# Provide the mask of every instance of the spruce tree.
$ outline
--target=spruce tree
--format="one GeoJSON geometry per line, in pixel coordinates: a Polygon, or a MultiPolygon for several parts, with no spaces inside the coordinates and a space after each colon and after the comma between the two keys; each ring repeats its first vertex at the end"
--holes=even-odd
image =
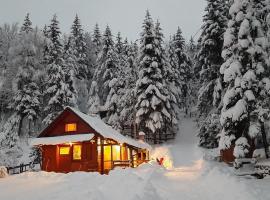
{"type": "MultiPolygon", "coordinates": [[[[219,78],[219,68],[223,61],[221,54],[222,49],[223,45],[223,37],[225,30],[227,19],[227,14],[228,10],[226,10],[225,1],[219,0],[207,0],[206,14],[204,15],[203,22],[202,31],[201,35],[199,39],[199,44],[200,48],[197,56],[198,62],[197,64],[200,69],[200,82],[202,86],[199,91],[197,108],[201,114],[207,114],[211,110],[213,106],[209,106],[209,103],[213,104],[213,96],[216,79],[219,78]]],[[[218,104],[218,101],[215,102],[218,104]]]]}
{"type": "Polygon", "coordinates": [[[167,83],[165,77],[167,73],[166,64],[162,58],[163,51],[161,48],[160,40],[161,32],[157,31],[159,29],[159,25],[155,28],[151,17],[149,11],[147,11],[146,16],[143,23],[143,30],[141,34],[140,44],[139,67],[139,76],[136,85],[136,103],[135,107],[136,111],[136,123],[138,124],[139,130],[146,133],[146,139],[152,142],[157,143],[167,139],[168,134],[172,134],[171,129],[173,121],[172,113],[170,113],[172,107],[170,101],[170,96],[167,83]]]}
{"type": "Polygon", "coordinates": [[[28,129],[28,135],[30,132],[31,126],[38,117],[40,112],[40,96],[39,87],[35,79],[35,74],[38,70],[39,61],[37,55],[38,44],[34,40],[36,36],[30,27],[21,30],[16,43],[15,42],[13,50],[14,56],[14,64],[18,66],[18,71],[15,80],[15,90],[13,99],[10,103],[10,108],[14,109],[15,113],[20,117],[18,135],[21,135],[22,121],[27,117],[29,126],[28,129]]]}
{"type": "Polygon", "coordinates": [[[102,45],[102,38],[98,24],[96,24],[94,29],[93,36],[92,40],[94,45],[95,51],[96,56],[98,57],[98,55],[101,49],[102,45]]]}
{"type": "Polygon", "coordinates": [[[220,134],[219,147],[222,150],[230,148],[235,144],[234,155],[237,158],[246,157],[251,155],[250,148],[251,140],[259,136],[264,131],[264,121],[269,111],[269,65],[267,51],[267,47],[269,44],[266,39],[267,32],[263,27],[264,20],[258,16],[258,5],[256,0],[243,1],[235,0],[230,9],[230,20],[224,38],[224,48],[222,54],[225,61],[220,69],[224,81],[226,85],[225,94],[223,98],[223,105],[220,119],[222,130],[220,134]]]}
{"type": "Polygon", "coordinates": [[[88,78],[90,74],[90,70],[88,68],[86,58],[86,49],[87,49],[84,37],[84,35],[81,23],[79,18],[78,15],[76,15],[71,28],[71,33],[70,40],[72,40],[70,43],[71,47],[73,50],[76,57],[77,62],[75,70],[75,74],[78,79],[84,79],[88,78]]]}
{"type": "Polygon", "coordinates": [[[54,15],[49,28],[49,35],[50,43],[48,51],[49,51],[47,61],[47,72],[46,89],[44,93],[46,102],[47,102],[47,106],[45,107],[45,111],[47,115],[43,121],[45,124],[49,124],[58,114],[60,112],[67,106],[74,106],[74,95],[69,86],[68,80],[66,80],[66,75],[64,70],[63,51],[63,46],[60,39],[61,33],[59,29],[59,23],[57,19],[56,15],[54,15]]]}
{"type": "Polygon", "coordinates": [[[176,59],[176,70],[175,70],[177,74],[178,84],[179,85],[181,90],[181,94],[180,95],[181,99],[178,99],[178,103],[182,106],[179,107],[183,108],[187,107],[187,98],[189,91],[189,87],[188,83],[191,76],[191,62],[185,51],[185,41],[182,35],[182,31],[178,26],[178,29],[174,37],[173,46],[174,44],[176,59]]]}
{"type": "Polygon", "coordinates": [[[96,112],[96,110],[94,111],[90,109],[99,107],[98,105],[94,105],[93,106],[94,102],[99,102],[101,106],[105,106],[104,110],[105,109],[114,109],[108,107],[113,107],[112,105],[108,105],[108,95],[113,91],[111,91],[114,84],[112,83],[113,79],[117,77],[119,60],[117,53],[115,51],[114,42],[112,38],[111,30],[110,30],[109,26],[107,26],[103,36],[102,44],[102,48],[97,62],[97,67],[94,74],[92,85],[90,90],[93,92],[96,91],[95,95],[93,96],[90,94],[91,95],[88,103],[89,107],[89,112],[96,112]]]}
{"type": "Polygon", "coordinates": [[[221,54],[222,51],[224,34],[228,19],[228,13],[229,9],[227,1],[218,0],[218,1],[211,0],[207,0],[206,13],[203,20],[202,33],[199,39],[199,50],[196,56],[198,60],[195,66],[195,73],[198,73],[197,68],[200,68],[199,78],[200,88],[198,93],[197,104],[197,108],[199,112],[199,116],[202,121],[199,134],[200,140],[200,146],[210,148],[215,148],[218,140],[216,136],[220,131],[220,126],[218,122],[215,117],[220,114],[220,105],[222,96],[223,86],[223,82],[219,73],[219,69],[223,61],[221,54]]]}
{"type": "Polygon", "coordinates": [[[124,48],[123,45],[121,34],[122,33],[118,32],[116,38],[115,46],[116,52],[119,56],[120,55],[122,54],[124,49],[122,48],[124,48]]]}
{"type": "Polygon", "coordinates": [[[26,18],[25,16],[24,22],[22,26],[20,31],[23,32],[27,33],[33,31],[32,24],[32,23],[29,16],[31,15],[28,13],[27,12],[26,18]]]}

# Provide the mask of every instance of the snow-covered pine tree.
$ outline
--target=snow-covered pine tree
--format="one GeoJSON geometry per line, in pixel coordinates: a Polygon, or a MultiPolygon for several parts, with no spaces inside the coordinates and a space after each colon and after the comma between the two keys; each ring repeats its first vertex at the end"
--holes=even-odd
{"type": "Polygon", "coordinates": [[[223,45],[223,37],[228,19],[228,2],[221,0],[216,1],[212,0],[207,0],[206,13],[203,19],[204,23],[202,27],[202,33],[199,39],[199,50],[196,56],[198,60],[195,66],[201,68],[200,75],[200,84],[201,86],[198,93],[197,106],[200,116],[203,120],[202,121],[199,134],[200,140],[200,146],[211,148],[215,148],[217,143],[216,135],[220,132],[220,127],[217,120],[215,120],[215,116],[220,114],[220,108],[218,108],[221,101],[223,83],[219,73],[219,69],[223,61],[221,54],[223,45]],[[208,130],[211,130],[211,138],[209,135],[208,130]]]}
{"type": "Polygon", "coordinates": [[[75,40],[69,38],[69,43],[66,45],[65,50],[63,56],[63,70],[65,75],[64,80],[65,84],[64,91],[67,93],[66,98],[71,98],[65,102],[71,101],[70,102],[76,107],[77,105],[77,100],[78,100],[77,96],[77,92],[75,86],[75,81],[76,77],[75,73],[77,64],[78,66],[78,61],[77,52],[74,48],[75,44],[75,40]]]}
{"type": "MultiPolygon", "coordinates": [[[[93,76],[96,66],[97,62],[97,58],[95,46],[92,40],[92,37],[90,33],[88,32],[87,31],[84,35],[84,39],[86,44],[86,64],[88,67],[88,81],[92,80],[93,76]]],[[[90,85],[91,84],[88,84],[88,89],[90,85]]]]}
{"type": "Polygon", "coordinates": [[[88,68],[86,58],[86,49],[87,49],[84,37],[84,35],[81,23],[79,18],[78,15],[76,15],[72,25],[71,30],[70,40],[74,40],[70,42],[71,48],[75,49],[73,50],[76,57],[77,63],[75,67],[76,67],[74,72],[77,78],[80,79],[84,78],[85,79],[89,77],[89,72],[90,70],[88,68]]]}
{"type": "Polygon", "coordinates": [[[122,70],[125,72],[120,74],[120,78],[122,81],[122,86],[120,89],[119,93],[120,99],[118,103],[117,107],[119,114],[119,124],[122,125],[126,125],[130,126],[134,123],[135,119],[134,112],[135,100],[136,102],[135,95],[135,91],[134,91],[138,75],[137,74],[137,64],[136,60],[138,55],[138,51],[137,46],[135,42],[128,44],[127,40],[126,39],[124,43],[125,50],[123,53],[124,58],[126,56],[124,65],[122,70]]]}
{"type": "Polygon", "coordinates": [[[158,28],[155,29],[151,16],[148,10],[143,23],[143,30],[141,34],[140,44],[139,67],[139,76],[136,85],[136,103],[135,107],[136,111],[136,122],[138,125],[139,130],[146,133],[146,138],[148,141],[156,143],[166,141],[168,135],[172,134],[173,118],[171,111],[172,107],[170,100],[170,95],[168,90],[168,86],[166,82],[167,67],[162,56],[163,52],[159,38],[162,34],[157,32],[158,28]]]}
{"type": "Polygon", "coordinates": [[[194,59],[196,52],[196,45],[193,37],[191,37],[187,46],[187,49],[188,55],[192,61],[194,59]]]}
{"type": "Polygon", "coordinates": [[[124,46],[123,48],[123,43],[122,39],[121,34],[122,33],[118,32],[116,37],[115,48],[117,54],[120,55],[122,54],[124,49],[123,50],[124,46]]]}
{"type": "Polygon", "coordinates": [[[89,106],[89,113],[96,112],[98,111],[100,106],[103,106],[103,109],[108,110],[114,110],[116,107],[111,104],[108,96],[113,97],[112,93],[115,86],[113,83],[114,79],[118,77],[117,73],[119,72],[118,66],[119,62],[119,59],[114,47],[114,42],[112,38],[112,34],[109,26],[107,26],[103,36],[102,44],[102,48],[98,58],[97,67],[94,74],[93,80],[90,91],[90,96],[88,104],[89,106]],[[91,92],[95,92],[92,95],[91,92]],[[98,102],[101,105],[97,105],[98,102]]]}
{"type": "MultiPolygon", "coordinates": [[[[224,14],[226,7],[225,1],[221,0],[207,0],[206,14],[204,15],[203,22],[202,31],[201,35],[199,39],[199,44],[200,48],[197,57],[198,61],[197,65],[199,65],[201,69],[200,74],[200,82],[202,86],[199,91],[198,96],[197,108],[200,114],[207,114],[214,106],[210,106],[214,101],[213,96],[215,87],[217,82],[217,78],[219,78],[219,69],[223,61],[221,55],[223,44],[223,36],[225,31],[227,19],[227,15],[224,14]]],[[[215,100],[216,106],[219,102],[220,98],[215,100]]],[[[216,90],[217,94],[221,91],[216,90]]]]}
{"type": "Polygon", "coordinates": [[[124,56],[128,57],[128,53],[130,49],[130,45],[131,45],[133,44],[129,44],[128,40],[126,37],[123,43],[123,52],[122,52],[124,56]]]}
{"type": "Polygon", "coordinates": [[[93,33],[92,37],[92,41],[94,45],[96,57],[98,57],[99,52],[101,51],[102,43],[102,35],[101,35],[99,27],[97,23],[96,23],[93,33]]]}
{"type": "Polygon", "coordinates": [[[32,24],[32,23],[29,16],[31,15],[28,13],[27,13],[25,18],[24,21],[23,25],[21,26],[21,30],[19,31],[27,33],[33,31],[32,24]]]}
{"type": "Polygon", "coordinates": [[[89,58],[87,54],[88,48],[86,44],[86,40],[84,32],[79,18],[78,15],[76,15],[71,28],[71,33],[69,38],[69,42],[68,42],[66,54],[70,61],[73,60],[72,63],[73,72],[76,76],[72,78],[75,89],[77,92],[77,97],[76,101],[79,109],[84,112],[87,112],[87,108],[88,94],[88,89],[89,83],[88,83],[92,77],[93,70],[89,68],[93,67],[93,63],[89,62],[89,58]]]}
{"type": "MultiPolygon", "coordinates": [[[[169,85],[176,98],[178,106],[176,107],[180,108],[180,103],[182,102],[181,95],[181,87],[179,79],[179,72],[181,72],[177,70],[177,58],[175,52],[175,48],[174,41],[171,36],[166,49],[166,51],[168,62],[171,67],[171,68],[168,73],[167,78],[169,85]]],[[[174,39],[174,36],[173,37],[174,39]]]]}
{"type": "Polygon", "coordinates": [[[191,62],[185,51],[185,41],[182,35],[182,32],[179,26],[178,29],[174,37],[173,43],[176,60],[175,72],[177,75],[177,79],[178,83],[176,84],[180,87],[181,93],[177,96],[181,98],[177,99],[180,108],[186,108],[188,103],[187,101],[187,97],[189,92],[189,80],[191,76],[191,62]]]}
{"type": "Polygon", "coordinates": [[[41,104],[40,103],[40,95],[39,87],[35,79],[35,73],[38,72],[40,63],[39,59],[39,55],[38,49],[40,44],[43,39],[37,37],[41,37],[38,31],[33,31],[29,17],[27,14],[26,22],[24,24],[24,28],[22,28],[20,34],[14,44],[11,51],[14,59],[13,64],[17,66],[18,70],[14,84],[15,88],[13,100],[10,102],[10,106],[20,118],[17,135],[21,135],[22,122],[26,117],[28,121],[28,132],[25,134],[30,134],[31,130],[31,126],[34,125],[34,121],[38,118],[40,111],[41,104]]]}
{"type": "Polygon", "coordinates": [[[47,106],[45,107],[45,111],[47,115],[43,121],[45,124],[49,124],[58,114],[60,112],[64,109],[65,106],[74,106],[74,94],[69,87],[69,85],[66,81],[66,75],[64,70],[63,51],[63,46],[61,42],[60,37],[61,33],[59,29],[59,23],[55,14],[49,27],[49,35],[50,43],[48,51],[49,51],[47,63],[47,72],[46,89],[44,93],[45,97],[45,101],[47,102],[47,106]]]}
{"type": "Polygon", "coordinates": [[[220,120],[222,128],[222,132],[220,133],[219,148],[223,150],[230,148],[235,144],[234,155],[237,158],[250,156],[250,141],[258,136],[262,129],[262,123],[269,112],[269,91],[270,87],[269,72],[269,62],[266,47],[270,45],[266,38],[266,32],[263,26],[264,20],[257,15],[258,10],[258,1],[254,0],[240,1],[242,0],[235,0],[230,8],[230,20],[228,23],[228,27],[224,35],[224,48],[222,54],[225,61],[219,70],[223,76],[223,80],[226,85],[226,92],[223,98],[223,106],[220,120]]]}

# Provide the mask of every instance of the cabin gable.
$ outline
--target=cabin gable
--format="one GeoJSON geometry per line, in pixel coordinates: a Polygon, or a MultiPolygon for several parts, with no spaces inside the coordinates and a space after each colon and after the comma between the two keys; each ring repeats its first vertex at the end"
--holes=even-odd
{"type": "Polygon", "coordinates": [[[72,111],[69,109],[65,109],[47,128],[43,130],[39,136],[40,137],[48,137],[59,136],[70,135],[81,134],[92,133],[96,134],[97,132],[91,127],[82,119],[72,111]],[[65,127],[68,125],[66,124],[75,124],[76,128],[76,130],[72,131],[67,131],[65,127]]]}

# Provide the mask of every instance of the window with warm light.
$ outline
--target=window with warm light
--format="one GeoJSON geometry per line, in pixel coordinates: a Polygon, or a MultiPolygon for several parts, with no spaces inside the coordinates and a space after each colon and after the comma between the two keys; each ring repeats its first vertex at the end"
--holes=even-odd
{"type": "Polygon", "coordinates": [[[81,160],[82,158],[82,145],[73,145],[73,160],[81,160]]]}
{"type": "Polygon", "coordinates": [[[111,161],[111,146],[104,146],[104,161],[111,161]]]}
{"type": "Polygon", "coordinates": [[[69,124],[65,124],[65,132],[73,132],[77,130],[77,124],[75,123],[67,123],[69,124]]]}
{"type": "Polygon", "coordinates": [[[59,154],[62,155],[68,155],[70,151],[70,147],[60,147],[59,154]]]}
{"type": "Polygon", "coordinates": [[[120,157],[120,146],[118,145],[114,145],[112,146],[113,154],[113,160],[121,160],[120,157]]]}

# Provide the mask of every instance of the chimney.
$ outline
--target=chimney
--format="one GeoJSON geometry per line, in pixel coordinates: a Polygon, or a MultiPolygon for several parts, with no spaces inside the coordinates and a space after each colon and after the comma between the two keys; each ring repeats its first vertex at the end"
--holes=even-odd
{"type": "Polygon", "coordinates": [[[142,141],[145,141],[145,133],[141,131],[138,133],[138,139],[142,141]]]}

